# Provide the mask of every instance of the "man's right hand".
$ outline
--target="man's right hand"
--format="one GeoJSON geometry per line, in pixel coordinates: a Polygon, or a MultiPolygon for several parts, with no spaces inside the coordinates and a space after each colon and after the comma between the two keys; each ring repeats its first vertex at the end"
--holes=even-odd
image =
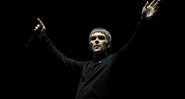
{"type": "Polygon", "coordinates": [[[42,21],[41,22],[40,18],[37,18],[38,24],[35,26],[34,31],[38,32],[37,31],[40,33],[38,35],[40,39],[45,33],[46,29],[46,28],[42,21]]]}

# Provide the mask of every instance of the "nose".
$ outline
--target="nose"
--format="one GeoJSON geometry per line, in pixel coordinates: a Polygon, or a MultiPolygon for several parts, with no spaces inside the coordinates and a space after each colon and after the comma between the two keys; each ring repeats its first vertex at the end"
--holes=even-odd
{"type": "Polygon", "coordinates": [[[95,44],[98,44],[99,42],[100,41],[96,39],[95,44]]]}

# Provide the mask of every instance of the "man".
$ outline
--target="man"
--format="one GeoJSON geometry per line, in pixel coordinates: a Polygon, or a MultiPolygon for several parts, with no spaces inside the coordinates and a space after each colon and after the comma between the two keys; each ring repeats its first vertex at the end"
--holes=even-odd
{"type": "Polygon", "coordinates": [[[109,54],[109,50],[111,46],[111,42],[112,38],[110,32],[103,28],[96,28],[92,30],[89,36],[89,47],[93,53],[93,60],[91,61],[78,61],[67,57],[62,53],[53,45],[51,41],[47,36],[45,32],[46,32],[46,28],[42,21],[38,18],[37,19],[39,23],[37,25],[33,31],[37,31],[38,35],[39,38],[47,44],[47,45],[65,65],[70,66],[72,66],[75,71],[81,75],[78,88],[76,95],[76,99],[111,99],[116,97],[113,88],[114,90],[112,83],[113,78],[116,59],[117,59],[122,56],[128,46],[132,40],[136,32],[137,28],[143,20],[149,20],[153,17],[156,12],[158,8],[158,5],[160,0],[154,0],[150,3],[147,1],[141,12],[141,19],[138,23],[136,27],[136,29],[131,38],[118,52],[111,54],[109,54]]]}

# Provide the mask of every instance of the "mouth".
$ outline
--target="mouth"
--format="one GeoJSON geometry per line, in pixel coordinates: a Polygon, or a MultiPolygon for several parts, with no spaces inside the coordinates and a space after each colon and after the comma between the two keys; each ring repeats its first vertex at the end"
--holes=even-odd
{"type": "Polygon", "coordinates": [[[102,46],[99,45],[95,45],[93,46],[96,50],[97,49],[102,46]]]}

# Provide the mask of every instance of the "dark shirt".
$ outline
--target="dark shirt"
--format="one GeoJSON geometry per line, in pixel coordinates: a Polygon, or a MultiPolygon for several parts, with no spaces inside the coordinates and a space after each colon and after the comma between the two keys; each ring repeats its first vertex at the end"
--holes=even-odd
{"type": "Polygon", "coordinates": [[[113,82],[115,70],[116,66],[115,65],[117,58],[119,58],[123,56],[126,50],[130,44],[133,38],[140,23],[140,20],[136,26],[136,29],[133,34],[129,41],[122,47],[119,51],[109,55],[96,57],[93,60],[89,61],[78,61],[67,57],[62,53],[55,47],[50,39],[45,35],[41,38],[47,45],[52,51],[52,52],[56,54],[57,58],[62,61],[65,65],[72,66],[73,69],[81,75],[80,78],[78,88],[76,95],[76,99],[112,99],[114,96],[113,88],[113,84],[117,84],[115,83],[111,83],[113,82]]]}

